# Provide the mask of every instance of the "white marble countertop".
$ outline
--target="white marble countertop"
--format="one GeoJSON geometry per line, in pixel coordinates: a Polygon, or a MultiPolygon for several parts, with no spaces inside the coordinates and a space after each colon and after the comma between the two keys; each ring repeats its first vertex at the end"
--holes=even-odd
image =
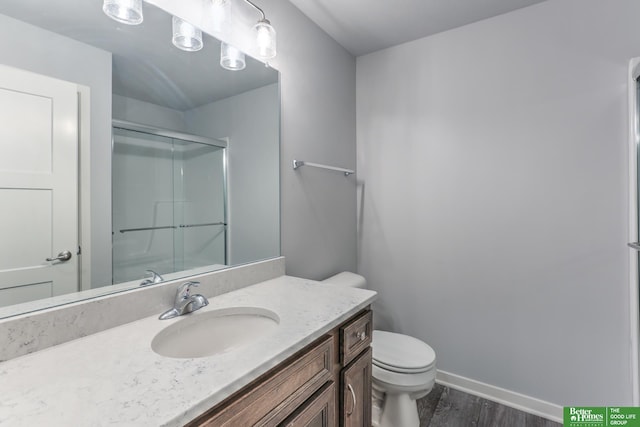
{"type": "Polygon", "coordinates": [[[274,333],[263,339],[226,353],[198,359],[174,359],[161,356],[153,352],[150,345],[153,338],[159,331],[182,318],[161,321],[153,316],[8,361],[0,363],[0,425],[15,426],[148,426],[182,426],[324,334],[373,301],[376,293],[372,291],[325,284],[287,276],[277,278],[212,298],[208,306],[190,315],[195,316],[217,309],[231,307],[260,307],[276,312],[280,318],[279,326],[274,333]]]}

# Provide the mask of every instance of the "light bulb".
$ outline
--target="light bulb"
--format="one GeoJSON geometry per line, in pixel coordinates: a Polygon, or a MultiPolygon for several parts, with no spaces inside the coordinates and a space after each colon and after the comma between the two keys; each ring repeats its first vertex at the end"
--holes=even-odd
{"type": "Polygon", "coordinates": [[[270,59],[276,57],[276,34],[275,29],[271,26],[269,20],[263,19],[254,26],[254,30],[256,35],[256,43],[259,56],[264,59],[270,59]]]}
{"type": "Polygon", "coordinates": [[[233,46],[223,42],[221,42],[221,54],[220,65],[225,69],[235,71],[243,70],[246,66],[245,57],[244,53],[239,50],[233,46]]]}
{"type": "Polygon", "coordinates": [[[217,33],[226,33],[228,24],[231,18],[231,4],[229,0],[212,0],[212,8],[211,12],[212,20],[212,30],[217,33]]]}
{"type": "Polygon", "coordinates": [[[173,15],[172,29],[173,27],[173,34],[172,41],[175,46],[182,50],[192,52],[200,50],[203,46],[202,31],[191,24],[173,15]]]}
{"type": "Polygon", "coordinates": [[[143,21],[142,0],[104,0],[103,5],[103,12],[108,16],[118,22],[130,25],[136,25],[142,23],[143,21]]]}

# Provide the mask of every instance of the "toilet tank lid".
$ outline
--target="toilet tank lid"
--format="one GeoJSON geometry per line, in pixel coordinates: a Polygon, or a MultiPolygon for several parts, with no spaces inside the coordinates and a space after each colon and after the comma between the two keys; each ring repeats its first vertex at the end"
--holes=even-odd
{"type": "Polygon", "coordinates": [[[345,271],[337,274],[326,279],[321,282],[326,283],[337,285],[358,288],[364,288],[366,285],[366,279],[362,276],[355,273],[345,271]]]}
{"type": "Polygon", "coordinates": [[[391,367],[407,369],[418,369],[430,366],[435,362],[436,356],[435,351],[426,343],[413,337],[401,334],[383,331],[374,330],[372,342],[373,354],[373,359],[391,367]]]}

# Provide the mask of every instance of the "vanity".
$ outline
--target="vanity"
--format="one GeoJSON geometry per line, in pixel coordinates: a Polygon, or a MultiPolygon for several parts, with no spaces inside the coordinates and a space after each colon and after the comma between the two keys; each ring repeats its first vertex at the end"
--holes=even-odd
{"type": "Polygon", "coordinates": [[[231,397],[188,424],[188,426],[279,426],[371,426],[371,338],[372,312],[366,308],[297,353],[231,397]]]}
{"type": "Polygon", "coordinates": [[[209,298],[208,306],[191,314],[164,321],[158,320],[158,314],[0,363],[0,424],[14,425],[81,426],[119,425],[152,426],[243,426],[247,425],[336,426],[370,426],[371,358],[370,342],[372,313],[369,308],[376,295],[373,291],[321,284],[313,281],[286,276],[281,276],[209,298]],[[179,358],[162,356],[152,349],[153,338],[178,322],[206,317],[225,310],[232,314],[236,310],[253,313],[275,313],[278,326],[240,346],[205,357],[179,358]]]}

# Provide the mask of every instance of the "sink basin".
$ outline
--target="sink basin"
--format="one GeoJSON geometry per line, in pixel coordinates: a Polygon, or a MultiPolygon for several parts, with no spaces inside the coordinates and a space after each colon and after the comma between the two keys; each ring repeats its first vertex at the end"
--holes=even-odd
{"type": "Polygon", "coordinates": [[[277,314],[269,310],[255,307],[234,307],[201,313],[196,312],[183,318],[160,331],[153,339],[151,343],[152,350],[162,356],[174,358],[194,358],[205,357],[223,353],[237,349],[243,346],[263,339],[276,330],[279,324],[279,318],[277,314]]]}

